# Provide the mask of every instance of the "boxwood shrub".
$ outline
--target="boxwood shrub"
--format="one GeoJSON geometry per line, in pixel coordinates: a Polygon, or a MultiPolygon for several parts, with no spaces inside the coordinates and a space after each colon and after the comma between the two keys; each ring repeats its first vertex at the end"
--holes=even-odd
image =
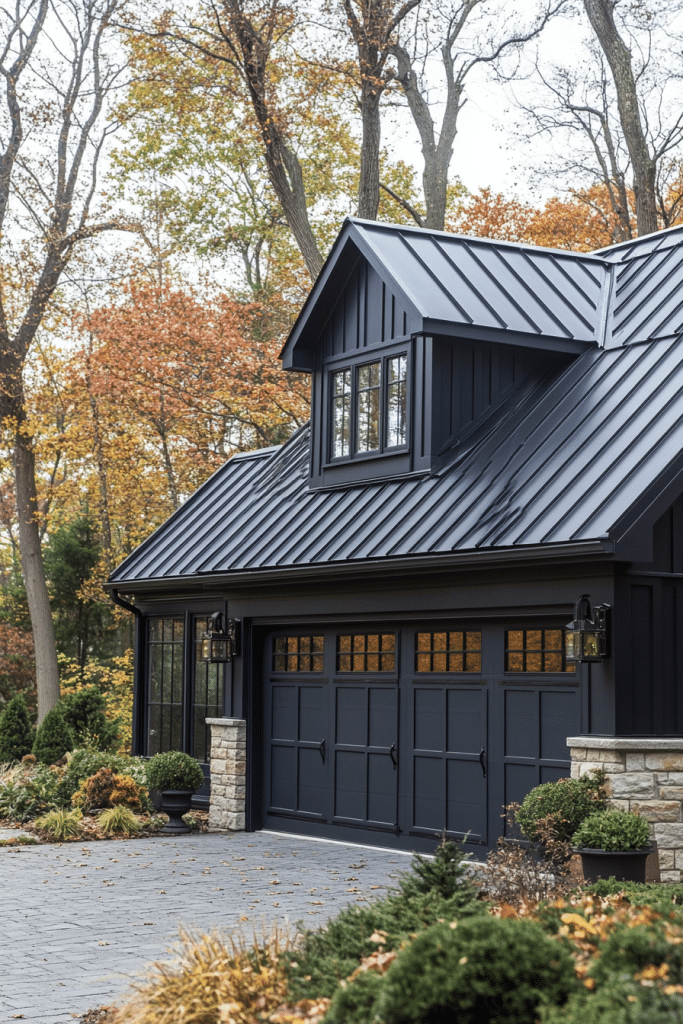
{"type": "Polygon", "coordinates": [[[649,845],[649,826],[647,821],[634,812],[630,812],[613,809],[608,809],[590,815],[578,826],[573,839],[574,846],[616,852],[643,849],[649,845]]]}
{"type": "Polygon", "coordinates": [[[555,828],[559,841],[570,841],[580,824],[591,814],[604,809],[607,805],[607,799],[602,787],[605,777],[604,771],[596,770],[578,779],[562,779],[555,782],[544,783],[531,790],[524,799],[516,815],[516,821],[526,839],[533,840],[538,839],[537,828],[540,821],[552,815],[555,828]]]}

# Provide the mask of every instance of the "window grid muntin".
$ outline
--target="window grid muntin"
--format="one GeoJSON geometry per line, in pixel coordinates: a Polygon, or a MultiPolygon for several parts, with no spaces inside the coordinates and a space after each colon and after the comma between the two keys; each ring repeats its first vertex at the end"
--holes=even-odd
{"type": "Polygon", "coordinates": [[[338,635],[336,641],[336,666],[338,672],[394,672],[396,668],[396,637],[394,633],[357,633],[338,635]]]}
{"type": "Polygon", "coordinates": [[[194,622],[193,653],[194,678],[193,683],[191,731],[192,747],[193,756],[202,763],[209,763],[211,742],[210,727],[206,723],[206,718],[224,716],[224,665],[219,663],[209,663],[199,660],[202,635],[207,629],[207,617],[197,617],[194,622]]]}
{"type": "Polygon", "coordinates": [[[336,372],[332,374],[333,384],[333,457],[337,458],[351,455],[352,421],[352,372],[350,367],[336,372]]]}
{"type": "Polygon", "coordinates": [[[272,662],[274,672],[322,672],[324,668],[324,635],[287,635],[273,637],[272,662]]]}
{"type": "Polygon", "coordinates": [[[481,673],[481,632],[476,630],[457,630],[447,631],[420,632],[415,634],[415,671],[419,673],[481,673]]]}
{"type": "Polygon", "coordinates": [[[147,706],[148,726],[147,741],[149,754],[182,749],[182,731],[184,684],[184,619],[179,617],[153,617],[148,620],[148,652],[149,680],[147,706]]]}
{"type": "Polygon", "coordinates": [[[386,436],[385,443],[387,448],[404,446],[407,441],[407,355],[404,353],[387,359],[386,414],[386,436]]]}
{"type": "Polygon", "coordinates": [[[380,450],[381,410],[381,387],[382,383],[381,360],[360,365],[356,369],[356,451],[361,453],[380,450]]]}
{"type": "Polygon", "coordinates": [[[505,630],[505,671],[512,673],[575,673],[575,665],[566,663],[565,651],[564,630],[560,628],[538,628],[505,630]]]}
{"type": "Polygon", "coordinates": [[[328,458],[333,461],[399,451],[408,447],[408,414],[409,400],[408,377],[408,352],[383,356],[368,363],[357,363],[329,372],[328,458]],[[364,413],[366,420],[361,431],[359,424],[359,402],[362,395],[368,396],[364,413]],[[368,421],[378,412],[378,420],[374,425],[368,421]],[[368,381],[369,367],[376,376],[368,381]],[[345,388],[350,382],[350,400],[345,388]],[[394,422],[389,422],[392,411],[394,422]],[[392,387],[395,393],[389,394],[392,387]]]}

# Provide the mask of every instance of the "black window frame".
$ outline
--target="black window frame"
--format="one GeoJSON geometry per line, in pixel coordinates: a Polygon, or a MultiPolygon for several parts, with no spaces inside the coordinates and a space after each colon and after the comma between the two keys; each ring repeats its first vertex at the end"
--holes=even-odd
{"type": "Polygon", "coordinates": [[[362,356],[351,360],[347,358],[328,365],[325,373],[327,422],[326,437],[326,465],[339,465],[396,455],[404,455],[410,451],[411,423],[411,356],[409,344],[404,344],[387,351],[365,351],[362,356]],[[378,448],[366,451],[358,451],[358,378],[360,368],[376,363],[380,363],[380,407],[379,422],[380,444],[378,448]],[[388,362],[401,357],[405,358],[405,382],[406,402],[405,425],[405,444],[388,445],[388,391],[389,387],[388,362]],[[336,375],[347,371],[351,372],[350,415],[350,454],[335,455],[334,419],[335,399],[334,383],[336,375]]]}

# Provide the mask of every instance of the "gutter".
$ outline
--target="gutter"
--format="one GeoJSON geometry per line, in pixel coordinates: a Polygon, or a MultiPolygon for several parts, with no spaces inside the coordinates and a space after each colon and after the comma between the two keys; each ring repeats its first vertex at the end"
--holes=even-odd
{"type": "MultiPolygon", "coordinates": [[[[125,588],[126,593],[166,591],[174,586],[210,589],[222,586],[251,585],[272,582],[284,584],[314,580],[347,578],[369,573],[376,577],[412,574],[422,571],[437,573],[447,568],[502,566],[550,560],[575,560],[589,558],[607,559],[615,553],[615,543],[605,537],[599,540],[568,543],[531,545],[523,547],[481,551],[475,550],[436,555],[406,557],[398,559],[364,559],[299,566],[259,568],[229,572],[197,572],[190,575],[158,577],[104,583],[104,588],[118,595],[118,588],[125,588]]],[[[136,611],[131,604],[130,609],[136,611]]]]}

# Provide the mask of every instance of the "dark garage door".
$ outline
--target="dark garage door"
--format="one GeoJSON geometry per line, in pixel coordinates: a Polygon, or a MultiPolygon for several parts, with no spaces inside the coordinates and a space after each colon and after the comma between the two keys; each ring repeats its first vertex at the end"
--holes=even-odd
{"type": "MultiPolygon", "coordinates": [[[[565,737],[579,730],[576,679],[565,672],[522,671],[505,659],[502,630],[448,627],[387,629],[374,633],[328,630],[274,634],[267,638],[264,698],[263,823],[267,828],[411,849],[430,850],[443,830],[449,838],[465,839],[467,849],[482,857],[501,833],[503,804],[520,798],[536,783],[569,774],[565,737]],[[484,672],[487,665],[500,671],[484,672]]],[[[544,632],[529,630],[531,643],[544,632]]]]}

